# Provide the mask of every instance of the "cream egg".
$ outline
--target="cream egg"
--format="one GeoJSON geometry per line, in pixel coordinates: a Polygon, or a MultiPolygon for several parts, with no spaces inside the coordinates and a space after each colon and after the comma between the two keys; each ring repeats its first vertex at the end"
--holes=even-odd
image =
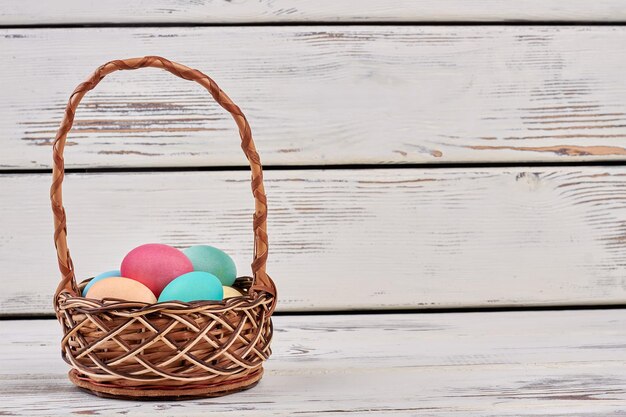
{"type": "Polygon", "coordinates": [[[232,287],[228,286],[223,286],[223,298],[225,299],[230,298],[243,296],[243,294],[238,290],[232,287]]]}

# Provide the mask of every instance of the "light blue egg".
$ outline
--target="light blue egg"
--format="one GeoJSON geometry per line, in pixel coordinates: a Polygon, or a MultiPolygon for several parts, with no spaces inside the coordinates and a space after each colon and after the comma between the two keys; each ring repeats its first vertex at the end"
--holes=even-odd
{"type": "Polygon", "coordinates": [[[87,292],[91,287],[94,283],[105,278],[114,277],[120,277],[122,276],[119,270],[112,270],[100,274],[94,277],[85,287],[82,293],[84,298],[86,296],[87,292]]]}
{"type": "Polygon", "coordinates": [[[214,300],[219,301],[223,299],[223,288],[220,280],[212,274],[201,271],[194,271],[180,276],[171,281],[163,290],[158,298],[158,302],[171,301],[180,301],[185,302],[209,300],[214,300]]]}
{"type": "Polygon", "coordinates": [[[193,265],[195,271],[200,271],[207,272],[214,275],[226,286],[232,286],[237,276],[236,265],[230,256],[220,249],[207,245],[196,245],[183,250],[183,253],[189,258],[193,265]]]}

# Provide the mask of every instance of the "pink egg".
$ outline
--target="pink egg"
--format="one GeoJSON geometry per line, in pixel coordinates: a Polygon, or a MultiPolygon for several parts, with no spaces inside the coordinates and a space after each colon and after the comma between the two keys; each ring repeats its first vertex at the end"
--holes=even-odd
{"type": "Polygon", "coordinates": [[[179,276],[193,271],[193,266],[191,262],[183,252],[170,246],[163,244],[146,244],[138,247],[129,252],[123,260],[120,269],[121,275],[138,281],[147,287],[158,297],[163,289],[174,279],[179,276]]]}

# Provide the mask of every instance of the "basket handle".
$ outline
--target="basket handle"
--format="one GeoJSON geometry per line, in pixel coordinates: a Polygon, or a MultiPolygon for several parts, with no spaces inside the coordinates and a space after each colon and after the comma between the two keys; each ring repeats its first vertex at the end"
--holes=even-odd
{"type": "Polygon", "coordinates": [[[207,89],[218,104],[232,115],[238,127],[241,138],[241,146],[250,164],[252,192],[255,200],[255,212],[253,216],[254,246],[254,256],[252,264],[253,280],[251,292],[264,291],[276,297],[276,287],[265,271],[268,252],[268,239],[266,231],[267,206],[264,188],[261,162],[253,141],[249,124],[241,110],[218,86],[211,78],[199,71],[157,56],[147,56],[145,57],[111,61],[101,66],[84,82],[78,85],[69,98],[61,124],[57,132],[53,146],[53,173],[50,194],[55,227],[54,238],[61,278],[55,294],[55,300],[61,292],[66,291],[75,297],[79,294],[72,262],[67,244],[66,215],[62,200],[62,184],[64,177],[64,162],[63,153],[68,133],[72,127],[76,109],[85,94],[97,86],[105,76],[119,70],[132,70],[145,67],[161,68],[183,79],[195,81],[207,89]]]}

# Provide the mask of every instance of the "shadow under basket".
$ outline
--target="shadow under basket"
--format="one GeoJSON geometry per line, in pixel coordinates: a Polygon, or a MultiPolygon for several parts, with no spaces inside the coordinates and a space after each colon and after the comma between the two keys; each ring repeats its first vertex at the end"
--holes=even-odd
{"type": "Polygon", "coordinates": [[[257,384],[263,375],[263,362],[270,357],[273,329],[271,317],[276,305],[276,286],[265,270],[267,257],[266,200],[262,178],[262,167],[252,139],[249,125],[241,111],[209,77],[198,71],[159,57],[144,57],[110,62],[98,68],[88,80],[78,86],[71,96],[53,146],[53,180],[51,198],[55,224],[55,241],[61,277],[54,299],[55,311],[64,333],[61,343],[62,357],[72,367],[68,376],[75,385],[99,396],[132,399],[184,399],[220,396],[250,388],[257,384]],[[253,216],[254,252],[251,277],[239,277],[233,286],[239,289],[244,295],[220,301],[170,302],[151,304],[112,299],[97,300],[81,297],[82,290],[89,280],[77,284],[67,242],[65,211],[62,202],[62,183],[64,176],[63,151],[67,135],[73,124],[75,110],[85,93],[95,87],[106,75],[118,70],[130,70],[145,67],[162,68],[182,78],[195,81],[204,86],[221,106],[230,112],[239,128],[242,148],[251,166],[252,193],[255,200],[255,211],[253,216]]]}

